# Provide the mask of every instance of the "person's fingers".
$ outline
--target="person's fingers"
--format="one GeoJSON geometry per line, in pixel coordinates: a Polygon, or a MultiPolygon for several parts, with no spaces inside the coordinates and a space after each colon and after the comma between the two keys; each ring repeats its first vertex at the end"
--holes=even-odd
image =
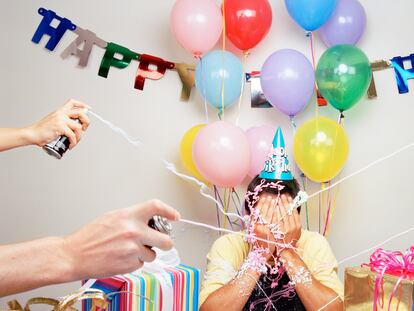
{"type": "MultiPolygon", "coordinates": [[[[297,208],[293,208],[292,213],[293,218],[294,222],[295,228],[301,227],[299,214],[298,213],[297,208]]],[[[287,199],[289,205],[289,209],[293,204],[293,200],[291,196],[288,196],[287,199]]]]}
{"type": "Polygon", "coordinates": [[[67,137],[69,140],[70,144],[69,149],[72,149],[75,145],[76,147],[77,141],[76,136],[74,132],[67,126],[66,125],[63,129],[63,135],[67,137]]]}
{"type": "Polygon", "coordinates": [[[284,193],[282,196],[283,212],[284,216],[285,214],[285,223],[288,224],[289,228],[289,230],[292,230],[296,227],[294,218],[292,214],[289,214],[290,209],[290,205],[288,197],[284,193]]]}
{"type": "Polygon", "coordinates": [[[276,200],[274,198],[270,201],[266,216],[266,219],[267,223],[271,224],[272,222],[273,215],[274,211],[274,208],[276,204],[276,200]]]}
{"type": "Polygon", "coordinates": [[[278,197],[275,202],[275,206],[273,208],[272,223],[274,224],[278,224],[280,219],[279,217],[278,219],[278,207],[280,199],[280,197],[278,197]]]}
{"type": "Polygon", "coordinates": [[[73,99],[71,99],[63,106],[68,109],[77,108],[91,109],[92,108],[88,105],[80,101],[73,99]]]}
{"type": "Polygon", "coordinates": [[[154,261],[156,257],[156,253],[150,248],[146,246],[142,246],[139,250],[139,259],[144,262],[150,262],[154,261]]]}
{"type": "Polygon", "coordinates": [[[178,221],[181,217],[178,211],[158,199],[154,199],[147,202],[143,204],[135,206],[133,209],[133,213],[137,216],[138,219],[142,220],[143,216],[145,221],[147,221],[156,215],[164,217],[172,221],[178,221]]]}
{"type": "Polygon", "coordinates": [[[74,120],[70,119],[69,120],[67,124],[70,129],[75,133],[77,142],[78,144],[81,139],[82,133],[82,128],[81,124],[80,124],[74,120]]]}
{"type": "Polygon", "coordinates": [[[292,216],[293,216],[295,224],[296,229],[300,230],[301,228],[301,222],[299,214],[297,210],[298,209],[294,209],[293,212],[292,216]]]}
{"type": "Polygon", "coordinates": [[[265,200],[262,205],[262,208],[260,210],[260,214],[265,221],[267,222],[266,216],[271,202],[271,198],[270,196],[266,196],[265,200]]]}
{"type": "Polygon", "coordinates": [[[264,196],[262,196],[259,200],[255,207],[253,207],[259,211],[260,214],[263,207],[264,202],[266,201],[266,197],[264,196]]]}
{"type": "Polygon", "coordinates": [[[82,126],[83,131],[87,131],[85,130],[89,127],[90,121],[90,120],[86,112],[85,112],[81,109],[72,109],[68,114],[68,116],[72,119],[78,119],[80,122],[82,126]]]}
{"type": "Polygon", "coordinates": [[[284,221],[283,221],[281,209],[280,203],[279,201],[279,205],[278,203],[275,209],[276,215],[276,221],[275,223],[279,225],[282,231],[284,231],[284,221]]]}
{"type": "Polygon", "coordinates": [[[141,237],[140,238],[141,243],[150,247],[155,247],[159,248],[163,250],[168,250],[172,248],[173,246],[173,242],[169,236],[167,235],[152,229],[148,227],[148,229],[144,231],[141,237]]]}

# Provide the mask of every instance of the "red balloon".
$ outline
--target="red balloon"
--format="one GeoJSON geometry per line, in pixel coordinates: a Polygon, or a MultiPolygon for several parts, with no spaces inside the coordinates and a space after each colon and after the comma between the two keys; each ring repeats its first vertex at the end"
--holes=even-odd
{"type": "Polygon", "coordinates": [[[225,6],[224,9],[226,24],[226,34],[229,39],[235,46],[244,51],[249,50],[254,47],[265,37],[269,30],[272,23],[272,10],[271,6],[267,0],[227,0],[223,2],[225,6]]]}

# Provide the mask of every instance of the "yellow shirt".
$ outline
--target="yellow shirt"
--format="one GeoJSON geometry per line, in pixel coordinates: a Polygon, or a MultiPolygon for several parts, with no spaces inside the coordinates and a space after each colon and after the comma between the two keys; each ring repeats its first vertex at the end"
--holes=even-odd
{"type": "MultiPolygon", "coordinates": [[[[243,236],[235,234],[229,234],[223,236],[216,240],[207,256],[207,267],[200,294],[200,307],[209,295],[229,282],[234,277],[241,267],[250,252],[250,245],[245,241],[243,236]]],[[[339,279],[337,273],[337,262],[326,239],[318,233],[302,230],[300,238],[297,245],[297,252],[307,266],[313,277],[327,287],[335,291],[343,301],[344,291],[343,285],[339,279]]]]}

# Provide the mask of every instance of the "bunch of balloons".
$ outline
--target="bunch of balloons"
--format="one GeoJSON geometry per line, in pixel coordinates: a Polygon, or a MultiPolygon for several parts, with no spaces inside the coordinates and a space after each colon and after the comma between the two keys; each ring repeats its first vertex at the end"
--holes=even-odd
{"type": "Polygon", "coordinates": [[[272,23],[272,10],[268,0],[224,0],[221,8],[212,0],[177,0],[172,10],[171,17],[171,29],[177,40],[186,50],[199,59],[196,69],[196,87],[203,98],[212,106],[220,110],[228,108],[240,98],[245,78],[241,62],[234,54],[226,51],[210,51],[216,44],[222,33],[222,27],[225,20],[226,35],[233,44],[241,50],[247,52],[261,42],[269,31],[272,23]]]}
{"type": "MultiPolygon", "coordinates": [[[[296,50],[284,49],[276,51],[267,58],[261,69],[260,80],[264,95],[272,106],[291,118],[302,112],[315,95],[316,85],[322,95],[331,105],[342,113],[355,105],[367,91],[372,77],[370,62],[365,54],[355,45],[363,35],[366,25],[366,12],[358,0],[284,0],[289,14],[297,24],[307,32],[317,31],[328,48],[321,57],[315,69],[306,56],[296,50]]],[[[224,50],[212,50],[219,40],[225,25],[225,35],[237,48],[246,53],[255,47],[265,38],[271,27],[273,18],[271,6],[267,0],[225,0],[220,8],[214,0],[176,0],[171,15],[171,28],[178,42],[198,60],[195,73],[195,84],[202,97],[212,106],[220,110],[228,108],[240,98],[245,78],[242,64],[234,54],[224,50]]],[[[190,129],[183,137],[180,152],[185,167],[196,178],[221,187],[232,188],[241,183],[246,176],[254,177],[260,172],[272,142],[274,128],[270,126],[256,126],[244,131],[228,122],[220,121],[208,125],[200,124],[190,129]]],[[[347,159],[349,146],[348,139],[343,127],[334,121],[321,116],[305,123],[297,130],[294,140],[294,156],[298,166],[312,181],[325,182],[335,177],[343,167],[347,159]]]]}

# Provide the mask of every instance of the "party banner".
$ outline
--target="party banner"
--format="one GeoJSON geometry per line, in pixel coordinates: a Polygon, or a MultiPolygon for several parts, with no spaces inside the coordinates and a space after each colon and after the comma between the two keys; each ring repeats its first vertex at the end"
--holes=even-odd
{"type": "MultiPolygon", "coordinates": [[[[138,53],[128,48],[113,42],[108,42],[89,30],[81,28],[68,19],[57,15],[54,11],[39,7],[38,13],[43,17],[32,38],[32,42],[38,44],[45,35],[50,36],[44,48],[53,51],[68,30],[77,34],[77,38],[67,46],[61,54],[62,59],[66,59],[72,56],[79,59],[78,66],[82,68],[87,67],[94,45],[105,50],[98,73],[102,77],[107,78],[111,67],[122,69],[127,67],[134,61],[139,62],[134,82],[134,88],[143,91],[146,79],[157,80],[163,78],[168,70],[175,70],[178,74],[182,83],[181,100],[188,101],[194,84],[195,65],[168,61],[156,56],[138,53]],[[51,26],[53,21],[59,21],[56,27],[51,26]]],[[[380,60],[371,62],[372,72],[394,68],[399,94],[409,93],[408,79],[414,79],[414,53],[407,56],[396,56],[389,60],[380,60]],[[404,68],[407,62],[411,62],[411,68],[404,68]]],[[[251,92],[251,108],[268,108],[272,107],[264,96],[260,83],[260,71],[246,73],[246,82],[250,82],[251,92]]],[[[368,98],[373,99],[377,97],[377,91],[373,75],[368,91],[368,98]]],[[[317,102],[319,106],[326,106],[327,102],[317,91],[317,102]]]]}

